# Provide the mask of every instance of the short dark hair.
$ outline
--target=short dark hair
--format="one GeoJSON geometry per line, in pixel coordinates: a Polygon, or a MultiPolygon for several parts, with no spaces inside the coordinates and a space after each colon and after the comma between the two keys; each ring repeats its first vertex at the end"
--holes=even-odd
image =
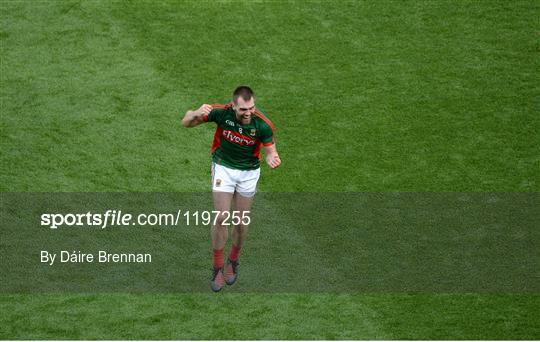
{"type": "Polygon", "coordinates": [[[235,104],[238,102],[238,97],[242,97],[243,100],[247,101],[251,99],[255,95],[253,91],[250,87],[246,86],[239,86],[234,90],[233,95],[233,100],[235,104]]]}

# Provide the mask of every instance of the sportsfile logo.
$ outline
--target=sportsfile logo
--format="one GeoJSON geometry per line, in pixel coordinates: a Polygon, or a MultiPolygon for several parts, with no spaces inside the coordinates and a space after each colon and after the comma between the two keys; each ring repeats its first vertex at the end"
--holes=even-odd
{"type": "Polygon", "coordinates": [[[154,226],[158,225],[169,226],[175,226],[180,222],[181,216],[181,209],[175,213],[143,214],[136,215],[136,221],[133,214],[123,212],[122,210],[108,210],[103,213],[95,213],[91,212],[81,213],[45,213],[40,216],[40,222],[41,226],[46,226],[52,229],[56,229],[62,226],[96,226],[102,229],[112,226],[129,226],[133,225],[146,226],[154,226]]]}
{"type": "Polygon", "coordinates": [[[224,130],[223,133],[224,138],[229,141],[240,145],[247,146],[251,146],[255,145],[256,141],[256,140],[250,138],[229,130],[224,130]]]}

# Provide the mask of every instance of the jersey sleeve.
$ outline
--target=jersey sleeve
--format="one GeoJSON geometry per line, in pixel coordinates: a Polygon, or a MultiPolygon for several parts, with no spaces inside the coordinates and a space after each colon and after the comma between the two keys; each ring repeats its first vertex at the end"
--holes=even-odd
{"type": "Polygon", "coordinates": [[[206,122],[215,122],[219,124],[223,122],[224,118],[224,111],[220,109],[213,109],[207,116],[203,117],[203,121],[206,122]]]}
{"type": "Polygon", "coordinates": [[[273,144],[274,144],[274,134],[273,129],[266,123],[262,125],[260,135],[260,139],[263,145],[265,146],[269,146],[273,144]]]}

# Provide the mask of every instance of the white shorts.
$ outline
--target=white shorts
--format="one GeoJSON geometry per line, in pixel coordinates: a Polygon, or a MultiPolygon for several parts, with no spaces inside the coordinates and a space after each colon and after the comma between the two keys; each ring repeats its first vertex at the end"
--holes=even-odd
{"type": "Polygon", "coordinates": [[[237,192],[244,197],[251,197],[255,195],[257,183],[260,176],[260,168],[253,170],[240,170],[232,169],[212,162],[212,191],[233,193],[237,192]]]}

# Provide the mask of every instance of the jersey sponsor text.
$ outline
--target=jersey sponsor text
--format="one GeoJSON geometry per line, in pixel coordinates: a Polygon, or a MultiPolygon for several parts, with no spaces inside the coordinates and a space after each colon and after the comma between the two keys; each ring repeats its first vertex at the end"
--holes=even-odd
{"type": "Polygon", "coordinates": [[[252,146],[256,144],[256,140],[253,139],[239,134],[235,132],[228,130],[224,130],[223,133],[223,137],[227,140],[234,143],[245,146],[252,146]]]}

